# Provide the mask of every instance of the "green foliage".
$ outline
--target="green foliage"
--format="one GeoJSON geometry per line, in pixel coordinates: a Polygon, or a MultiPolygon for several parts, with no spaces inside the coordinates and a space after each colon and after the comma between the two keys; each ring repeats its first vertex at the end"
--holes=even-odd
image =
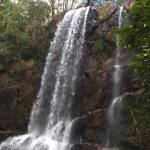
{"type": "Polygon", "coordinates": [[[1,5],[0,18],[0,53],[3,54],[11,54],[14,58],[16,60],[24,59],[27,60],[34,58],[35,59],[41,60],[45,59],[45,56],[47,52],[49,46],[49,42],[51,37],[49,37],[49,33],[47,32],[48,28],[48,23],[51,19],[51,6],[50,6],[45,2],[41,1],[23,0],[19,0],[17,4],[9,0],[8,1],[3,3],[3,5],[1,5]]]}
{"type": "Polygon", "coordinates": [[[115,44],[111,41],[107,39],[99,38],[95,43],[95,45],[96,53],[107,52],[112,52],[114,50],[115,46],[115,44]]]}
{"type": "Polygon", "coordinates": [[[133,118],[133,122],[134,124],[131,131],[135,134],[135,132],[140,141],[142,146],[142,139],[145,135],[148,138],[150,138],[150,129],[148,125],[148,122],[150,122],[150,112],[149,114],[150,108],[150,92],[149,94],[150,88],[150,37],[150,1],[148,0],[137,0],[136,4],[135,5],[130,11],[128,15],[130,22],[128,25],[123,27],[116,32],[120,35],[120,44],[126,47],[135,53],[135,59],[130,63],[141,77],[142,81],[142,86],[143,92],[136,100],[132,101],[130,101],[127,105],[133,118]]]}

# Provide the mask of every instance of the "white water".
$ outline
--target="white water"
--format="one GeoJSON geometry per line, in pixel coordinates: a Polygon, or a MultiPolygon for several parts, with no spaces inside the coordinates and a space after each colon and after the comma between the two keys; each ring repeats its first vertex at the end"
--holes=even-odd
{"type": "MultiPolygon", "coordinates": [[[[118,142],[117,139],[118,138],[117,127],[118,126],[120,122],[121,108],[122,100],[122,96],[120,95],[121,91],[121,87],[122,79],[121,80],[122,74],[122,65],[119,65],[119,58],[121,54],[120,53],[120,46],[118,41],[117,40],[116,47],[117,45],[116,52],[115,65],[112,67],[114,67],[113,84],[113,89],[112,93],[113,93],[112,101],[108,110],[108,127],[107,131],[106,148],[110,149],[109,148],[117,147],[117,145],[116,143],[118,142]]],[[[122,25],[123,19],[122,14],[124,10],[123,11],[123,7],[120,7],[119,12],[119,17],[118,24],[119,29],[122,25]]],[[[117,34],[117,38],[118,40],[118,36],[117,34]]]]}
{"type": "Polygon", "coordinates": [[[53,42],[51,44],[50,51],[48,55],[44,71],[42,78],[41,87],[38,94],[37,99],[33,107],[31,115],[30,122],[28,128],[28,133],[25,135],[13,137],[9,138],[0,145],[0,150],[69,150],[71,143],[71,136],[72,124],[75,116],[74,111],[76,108],[76,102],[78,98],[75,97],[76,87],[79,83],[78,76],[80,67],[80,63],[82,51],[82,45],[84,41],[84,36],[86,28],[86,19],[88,14],[89,8],[81,8],[77,10],[72,10],[66,13],[63,20],[58,26],[53,42]]]}

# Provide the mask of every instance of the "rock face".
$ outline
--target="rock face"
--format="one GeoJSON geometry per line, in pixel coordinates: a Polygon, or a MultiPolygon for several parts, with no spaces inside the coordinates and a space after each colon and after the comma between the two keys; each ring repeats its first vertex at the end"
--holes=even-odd
{"type": "Polygon", "coordinates": [[[117,9],[117,6],[115,6],[109,1],[107,2],[106,2],[102,4],[97,8],[97,12],[99,15],[99,20],[102,22],[106,21],[108,19],[114,14],[117,9]]]}
{"type": "Polygon", "coordinates": [[[113,5],[109,0],[108,2],[101,4],[100,7],[97,8],[97,11],[99,15],[100,26],[96,29],[95,33],[98,37],[99,36],[106,38],[110,40],[115,41],[115,37],[116,39],[114,32],[114,31],[110,28],[118,25],[118,9],[117,9],[118,7],[113,5]]]}
{"type": "MultiPolygon", "coordinates": [[[[91,14],[89,18],[88,25],[88,31],[86,39],[85,48],[86,49],[83,55],[87,58],[88,66],[89,78],[86,84],[82,106],[81,114],[87,119],[90,115],[90,120],[87,121],[85,130],[81,134],[82,147],[80,144],[80,149],[84,149],[84,146],[89,147],[85,149],[98,150],[103,150],[106,146],[106,140],[107,134],[106,132],[108,124],[107,119],[107,111],[111,101],[112,97],[113,80],[114,68],[114,56],[113,52],[115,51],[115,47],[112,46],[110,51],[107,51],[107,49],[104,43],[109,45],[111,43],[115,44],[116,36],[112,28],[113,27],[118,27],[119,9],[116,5],[115,7],[111,2],[107,2],[102,4],[96,10],[91,10],[91,14]],[[95,147],[95,143],[97,146],[99,147],[95,147]],[[109,41],[107,44],[106,40],[109,41]]],[[[121,48],[121,54],[117,62],[122,66],[122,83],[120,92],[123,97],[122,99],[123,103],[131,99],[134,99],[140,92],[140,82],[137,76],[133,74],[133,69],[125,65],[126,61],[132,59],[133,55],[123,48],[121,48]]],[[[135,145],[131,142],[126,142],[127,134],[127,129],[132,121],[130,114],[123,113],[122,116],[121,123],[118,127],[119,141],[117,148],[110,148],[110,150],[118,150],[137,149],[135,145]]],[[[129,20],[124,20],[123,24],[127,24],[129,20]]]]}

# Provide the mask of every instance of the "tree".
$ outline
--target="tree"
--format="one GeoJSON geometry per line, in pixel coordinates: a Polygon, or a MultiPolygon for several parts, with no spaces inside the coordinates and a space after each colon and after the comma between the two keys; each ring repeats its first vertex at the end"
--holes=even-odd
{"type": "Polygon", "coordinates": [[[55,10],[55,4],[54,0],[49,0],[51,7],[51,12],[52,20],[54,20],[55,10]]]}
{"type": "Polygon", "coordinates": [[[0,46],[1,52],[7,53],[9,49],[12,49],[11,53],[12,52],[13,54],[14,50],[13,49],[16,47],[21,47],[23,45],[25,46],[27,43],[29,39],[27,33],[23,32],[23,23],[22,16],[19,9],[16,4],[10,1],[9,1],[5,3],[4,2],[3,9],[1,12],[1,19],[2,21],[0,22],[1,24],[1,31],[0,42],[0,46]]]}
{"type": "MultiPolygon", "coordinates": [[[[21,59],[21,55],[25,53],[32,53],[31,49],[38,50],[40,53],[40,50],[45,51],[43,46],[44,42],[49,44],[48,38],[47,37],[50,32],[44,32],[47,27],[48,23],[51,19],[51,6],[49,5],[45,2],[38,0],[39,1],[25,0],[19,0],[17,4],[11,1],[4,2],[2,6],[1,4],[0,19],[0,29],[1,33],[0,38],[0,50],[2,54],[11,54],[14,58],[15,56],[19,60],[21,59]]],[[[35,52],[34,53],[34,57],[36,57],[35,52]]]]}
{"type": "MultiPolygon", "coordinates": [[[[143,139],[146,135],[148,139],[149,137],[150,139],[150,129],[148,123],[149,121],[150,123],[150,112],[149,114],[150,106],[150,75],[150,24],[150,1],[148,0],[137,0],[135,4],[128,14],[128,18],[130,19],[130,23],[126,26],[123,27],[116,32],[120,35],[120,44],[126,47],[131,51],[135,53],[135,58],[131,63],[131,64],[136,72],[141,76],[142,82],[142,87],[143,93],[137,97],[136,101],[131,101],[128,103],[128,107],[132,113],[132,115],[134,119],[134,123],[132,127],[136,129],[131,131],[135,131],[138,138],[143,139]]],[[[142,141],[141,144],[142,146],[142,141]]]]}

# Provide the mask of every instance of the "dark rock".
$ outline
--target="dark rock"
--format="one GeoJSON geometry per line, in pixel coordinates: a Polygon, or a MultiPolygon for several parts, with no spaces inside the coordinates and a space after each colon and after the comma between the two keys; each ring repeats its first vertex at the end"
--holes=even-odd
{"type": "Polygon", "coordinates": [[[135,90],[141,89],[142,84],[141,80],[139,76],[135,75],[134,77],[133,75],[132,81],[131,85],[132,83],[132,89],[135,90]]]}
{"type": "Polygon", "coordinates": [[[88,115],[83,116],[83,120],[85,124],[86,122],[86,126],[89,122],[92,122],[90,121],[94,118],[94,114],[93,113],[89,113],[88,115]]]}
{"type": "Polygon", "coordinates": [[[98,19],[98,15],[96,10],[91,8],[90,9],[87,19],[87,25],[86,29],[87,27],[87,32],[91,33],[94,29],[98,27],[100,23],[98,19]]]}
{"type": "Polygon", "coordinates": [[[74,144],[76,145],[72,145],[71,150],[84,150],[82,145],[80,144],[74,144]]]}
{"type": "Polygon", "coordinates": [[[75,119],[72,123],[72,131],[71,135],[72,133],[71,137],[73,138],[80,135],[80,134],[84,132],[86,125],[86,123],[85,118],[79,117],[75,119]]]}
{"type": "Polygon", "coordinates": [[[0,142],[6,140],[8,137],[13,136],[18,136],[16,135],[24,134],[24,132],[16,130],[9,130],[7,131],[0,131],[0,142]]]}
{"type": "Polygon", "coordinates": [[[86,133],[85,131],[82,137],[83,139],[90,143],[90,142],[95,143],[103,144],[102,143],[104,144],[106,140],[105,136],[106,137],[107,136],[103,133],[105,132],[103,132],[99,129],[95,129],[97,128],[93,129],[90,129],[86,130],[86,133]]]}
{"type": "Polygon", "coordinates": [[[82,144],[78,144],[72,145],[72,146],[71,150],[101,150],[101,147],[99,145],[95,144],[84,143],[82,144]]]}

